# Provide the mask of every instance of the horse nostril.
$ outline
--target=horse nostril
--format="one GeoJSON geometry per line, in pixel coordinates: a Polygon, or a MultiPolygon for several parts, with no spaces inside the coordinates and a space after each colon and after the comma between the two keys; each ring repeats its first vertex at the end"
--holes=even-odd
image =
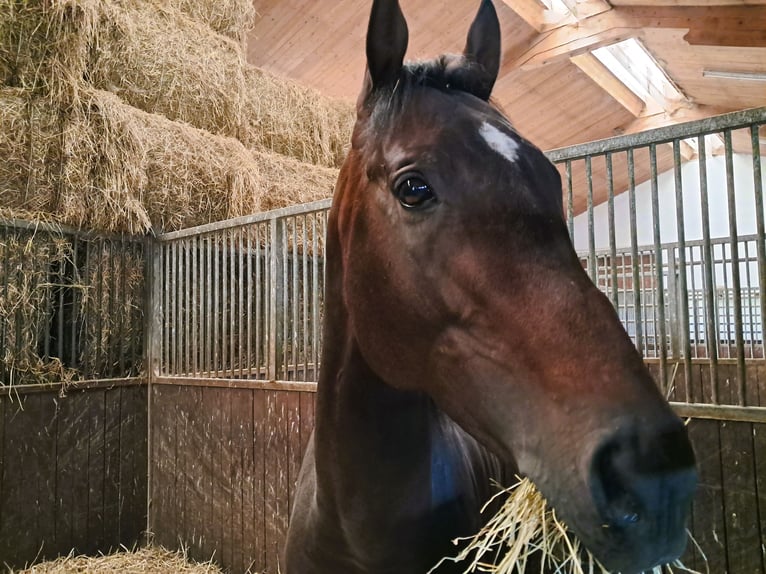
{"type": "Polygon", "coordinates": [[[592,486],[594,497],[603,517],[610,525],[627,528],[639,523],[662,524],[671,530],[682,528],[696,484],[696,472],[694,468],[694,456],[684,428],[670,428],[660,432],[652,432],[646,429],[629,432],[622,432],[612,437],[598,448],[592,462],[592,486]]]}

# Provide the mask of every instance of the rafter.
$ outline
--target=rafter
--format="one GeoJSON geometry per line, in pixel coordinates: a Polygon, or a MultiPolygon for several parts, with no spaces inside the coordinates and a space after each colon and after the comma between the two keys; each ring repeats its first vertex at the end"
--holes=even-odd
{"type": "Polygon", "coordinates": [[[543,31],[545,20],[545,7],[536,0],[501,0],[508,6],[530,26],[539,32],[543,31]]]}
{"type": "Polygon", "coordinates": [[[640,98],[615,76],[595,57],[591,53],[587,53],[571,57],[571,62],[592,79],[597,84],[608,93],[634,116],[639,116],[644,109],[645,105],[642,99],[640,98]]]}
{"type": "Polygon", "coordinates": [[[766,5],[746,5],[709,8],[703,7],[666,6],[652,7],[621,6],[551,30],[541,32],[526,51],[516,57],[507,58],[503,71],[509,71],[516,68],[529,69],[584,53],[593,49],[632,37],[641,37],[644,30],[654,28],[678,29],[687,30],[686,41],[692,44],[723,46],[766,47],[766,5]]]}

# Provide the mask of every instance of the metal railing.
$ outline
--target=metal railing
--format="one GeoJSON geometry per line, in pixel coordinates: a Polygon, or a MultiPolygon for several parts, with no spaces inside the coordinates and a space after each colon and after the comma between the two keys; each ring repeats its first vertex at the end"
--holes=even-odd
{"type": "MultiPolygon", "coordinates": [[[[732,404],[751,405],[747,361],[763,359],[766,271],[766,252],[759,130],[766,120],[764,108],[548,152],[563,174],[567,221],[574,240],[576,216],[587,218],[587,248],[579,253],[592,279],[611,299],[638,349],[648,358],[660,362],[660,385],[667,390],[674,365],[681,365],[683,379],[691,385],[693,360],[709,364],[713,388],[717,388],[719,362],[736,363],[736,390],[732,404]],[[726,170],[725,192],[727,213],[711,213],[706,167],[714,141],[718,141],[726,170]],[[752,194],[745,204],[733,173],[735,151],[752,165],[752,194]],[[682,170],[691,163],[698,166],[696,198],[684,195],[682,170]],[[685,227],[688,211],[683,202],[698,206],[702,237],[694,237],[685,227]],[[597,248],[597,204],[606,205],[607,248],[597,248]],[[637,205],[640,181],[648,185],[650,218],[641,222],[637,205]],[[745,234],[740,231],[738,213],[754,218],[753,232],[745,234]],[[710,226],[724,216],[728,223],[725,235],[717,237],[710,226]],[[670,173],[670,199],[661,197],[661,178],[670,173]],[[629,209],[622,215],[615,209],[616,201],[626,199],[629,209]]],[[[155,372],[161,377],[182,377],[295,381],[316,381],[321,347],[321,326],[324,280],[324,238],[329,200],[161,235],[154,260],[155,340],[155,372]]]]}
{"type": "Polygon", "coordinates": [[[763,358],[763,335],[766,322],[766,242],[761,159],[765,107],[547,152],[548,157],[560,166],[563,176],[567,220],[572,241],[578,242],[575,223],[578,216],[587,218],[586,249],[580,252],[590,276],[612,298],[636,344],[645,355],[659,358],[662,388],[668,388],[668,363],[673,359],[682,361],[684,381],[691,385],[693,359],[704,358],[709,362],[711,379],[717,386],[719,359],[736,360],[736,403],[742,405],[748,404],[748,366],[745,359],[763,358]],[[643,182],[648,182],[645,213],[649,213],[650,245],[640,245],[641,224],[638,216],[639,186],[643,182]],[[710,157],[722,157],[725,175],[720,183],[708,174],[710,157]],[[627,222],[616,216],[616,199],[624,192],[627,197],[628,211],[627,222]],[[597,238],[596,206],[606,204],[606,227],[597,238]],[[663,197],[660,192],[662,173],[671,174],[672,197],[663,197]],[[687,228],[691,214],[700,221],[699,238],[693,237],[687,228]],[[725,204],[718,208],[710,202],[715,193],[725,195],[725,204]],[[618,230],[629,237],[627,248],[618,248],[618,230]],[[723,231],[713,228],[723,217],[727,225],[723,231]],[[683,170],[690,165],[694,167],[693,180],[683,170]],[[741,229],[745,220],[750,230],[745,238],[741,229]],[[609,247],[602,251],[597,250],[598,239],[609,247]],[[735,155],[739,166],[735,174],[735,155]],[[748,163],[746,178],[742,172],[748,163]],[[672,242],[663,238],[672,234],[672,242]]]}
{"type": "Polygon", "coordinates": [[[155,364],[160,377],[224,378],[295,381],[316,381],[321,347],[321,325],[324,294],[324,238],[330,201],[326,200],[170,233],[159,236],[156,256],[154,297],[159,304],[156,310],[155,364]]]}

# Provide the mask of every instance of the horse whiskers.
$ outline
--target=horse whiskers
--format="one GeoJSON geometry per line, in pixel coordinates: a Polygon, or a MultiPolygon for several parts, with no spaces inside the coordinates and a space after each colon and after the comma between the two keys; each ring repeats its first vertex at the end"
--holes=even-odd
{"type": "MultiPolygon", "coordinates": [[[[491,574],[529,574],[527,567],[532,556],[537,555],[540,560],[540,574],[610,574],[556,516],[534,484],[526,479],[520,479],[516,484],[508,488],[503,488],[483,507],[482,512],[499,497],[507,494],[507,499],[499,510],[475,536],[453,540],[454,545],[469,542],[458,555],[441,559],[427,574],[438,574],[440,566],[446,562],[466,562],[465,574],[480,572],[491,574]]],[[[670,565],[656,567],[645,574],[673,574],[677,572],[686,572],[690,574],[702,574],[685,566],[678,560],[670,565]]],[[[706,563],[708,561],[689,532],[689,537],[706,563]]]]}

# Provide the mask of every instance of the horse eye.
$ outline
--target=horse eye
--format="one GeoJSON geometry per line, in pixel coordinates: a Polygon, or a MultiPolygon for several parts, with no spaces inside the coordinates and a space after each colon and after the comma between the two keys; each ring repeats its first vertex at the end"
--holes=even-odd
{"type": "Polygon", "coordinates": [[[429,185],[422,179],[415,177],[410,177],[402,181],[396,188],[396,197],[404,208],[416,208],[424,206],[435,200],[435,196],[429,185]]]}

